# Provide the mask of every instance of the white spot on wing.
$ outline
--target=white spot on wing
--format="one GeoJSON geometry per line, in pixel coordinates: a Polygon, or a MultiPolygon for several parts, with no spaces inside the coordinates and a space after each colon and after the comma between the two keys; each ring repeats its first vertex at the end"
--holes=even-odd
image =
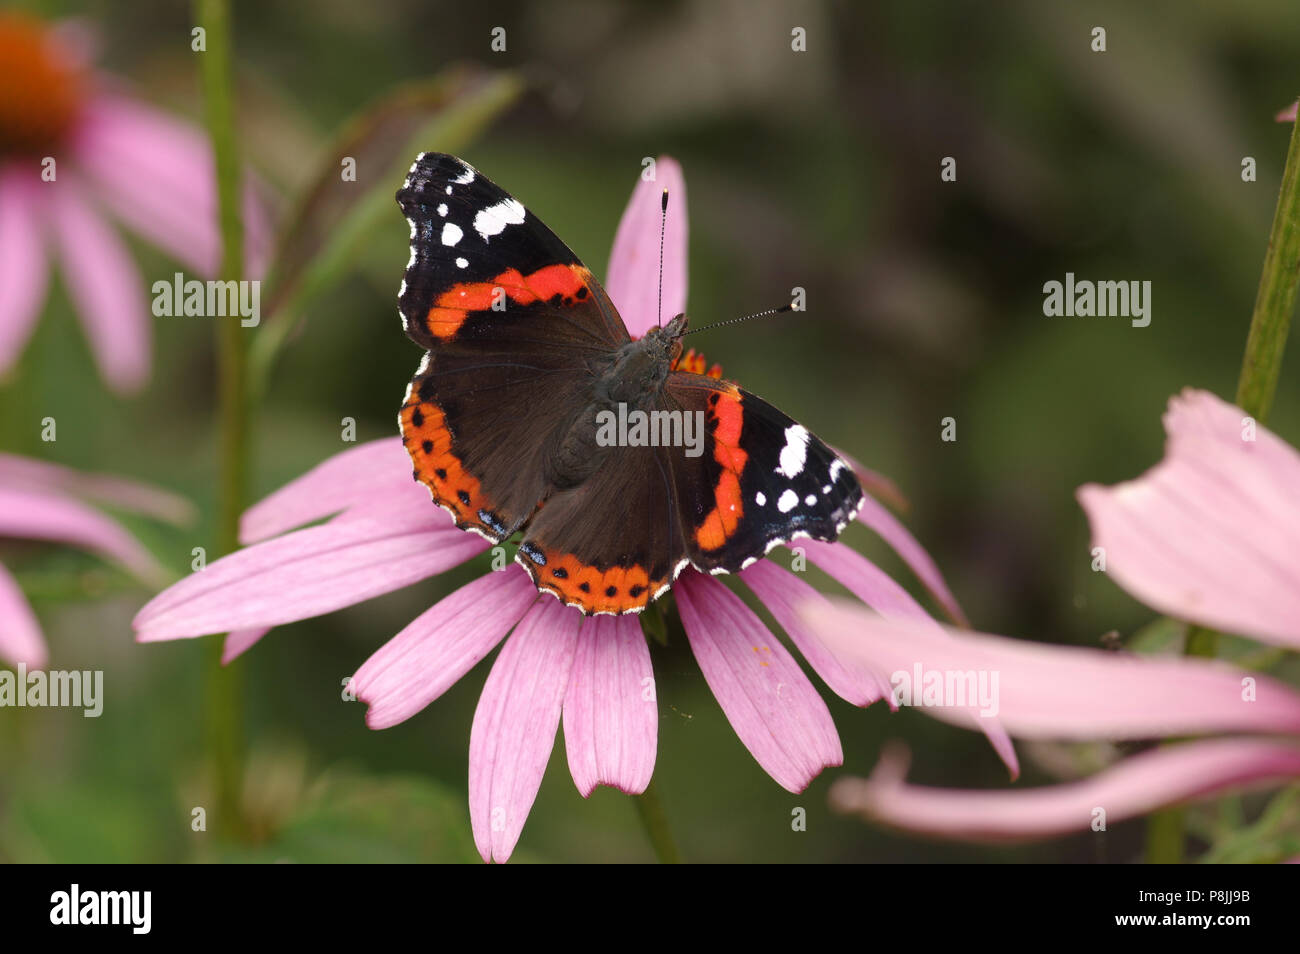
{"type": "Polygon", "coordinates": [[[816,504],[816,496],[812,494],[808,494],[805,498],[804,502],[806,506],[811,507],[816,504]]]}
{"type": "Polygon", "coordinates": [[[506,198],[495,205],[482,209],[476,214],[473,225],[478,234],[485,240],[492,236],[500,234],[509,225],[523,224],[526,212],[523,205],[513,198],[506,198]]]}
{"type": "Polygon", "coordinates": [[[777,502],[777,508],[782,513],[787,513],[793,509],[798,503],[798,496],[793,490],[787,489],[782,493],[777,502]]]}
{"type": "Polygon", "coordinates": [[[454,246],[460,241],[463,236],[463,232],[461,228],[452,222],[445,222],[441,234],[441,241],[444,246],[454,246]]]}
{"type": "Polygon", "coordinates": [[[760,507],[765,505],[767,501],[765,494],[761,491],[758,491],[755,496],[755,503],[760,507]]]}
{"type": "Polygon", "coordinates": [[[455,184],[465,185],[474,181],[475,175],[474,170],[466,164],[461,175],[451,180],[455,184]]]}
{"type": "Polygon", "coordinates": [[[789,478],[793,478],[802,472],[806,460],[809,435],[808,431],[800,425],[794,424],[785,430],[786,443],[780,454],[780,462],[775,472],[789,478]]]}
{"type": "Polygon", "coordinates": [[[437,212],[440,217],[445,217],[448,212],[448,207],[445,203],[441,203],[437,208],[437,212]]]}
{"type": "Polygon", "coordinates": [[[463,269],[468,266],[468,260],[462,257],[455,258],[455,263],[457,267],[463,269]]]}

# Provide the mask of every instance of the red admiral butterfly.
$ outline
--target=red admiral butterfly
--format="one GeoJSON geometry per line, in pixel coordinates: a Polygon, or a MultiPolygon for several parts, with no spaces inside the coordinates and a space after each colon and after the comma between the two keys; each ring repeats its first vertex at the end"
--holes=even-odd
{"type": "Polygon", "coordinates": [[[820,440],[767,402],[704,370],[702,357],[683,351],[684,314],[634,340],[600,284],[570,250],[523,205],[467,164],[448,154],[419,155],[396,199],[410,224],[411,251],[398,301],[407,334],[427,352],[407,392],[398,421],[416,476],[461,527],[496,543],[523,532],[516,558],[537,586],[589,614],[638,612],[665,592],[687,563],[708,573],[736,572],[797,536],[833,541],[856,514],[863,494],[852,469],[820,440]],[[674,412],[705,422],[702,447],[611,445],[599,435],[600,422],[616,409],[620,414],[674,412]]]}

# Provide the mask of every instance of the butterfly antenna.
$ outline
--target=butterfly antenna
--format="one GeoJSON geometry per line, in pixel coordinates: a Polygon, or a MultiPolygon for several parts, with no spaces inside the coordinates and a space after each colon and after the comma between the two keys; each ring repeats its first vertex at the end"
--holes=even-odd
{"type": "Polygon", "coordinates": [[[780,307],[769,309],[749,315],[722,321],[685,331],[679,337],[710,329],[763,317],[794,311],[794,304],[787,304],[780,307]]]}
{"type": "Polygon", "coordinates": [[[661,230],[659,250],[659,278],[657,324],[662,328],[662,293],[663,271],[664,245],[666,225],[666,215],[668,204],[668,189],[663,189],[661,204],[661,230]]]}

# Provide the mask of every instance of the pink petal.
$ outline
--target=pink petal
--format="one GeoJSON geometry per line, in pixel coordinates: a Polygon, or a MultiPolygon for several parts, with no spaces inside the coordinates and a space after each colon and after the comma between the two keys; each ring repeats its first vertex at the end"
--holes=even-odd
{"type": "MultiPolygon", "coordinates": [[[[369,707],[365,718],[371,729],[387,728],[411,717],[441,695],[493,649],[523,615],[539,594],[522,568],[512,564],[502,571],[489,573],[442,599],[382,646],[359,668],[348,688],[369,707]]],[[[461,536],[471,536],[455,530],[461,536]]]]}
{"type": "Polygon", "coordinates": [[[19,490],[0,487],[0,536],[60,542],[92,550],[118,563],[148,582],[157,582],[165,578],[165,573],[145,548],[117,522],[77,501],[56,494],[32,490],[19,490]]]}
{"type": "Polygon", "coordinates": [[[512,853],[537,793],[552,749],[575,653],[581,614],[551,598],[536,601],[501,651],[487,679],[474,716],[469,751],[469,803],[475,842],[484,861],[505,862],[512,853]]]}
{"type": "Polygon", "coordinates": [[[872,497],[864,495],[857,519],[887,542],[912,570],[953,621],[968,627],[969,622],[960,606],[948,587],[934,561],[902,523],[872,497]]]}
{"type": "Polygon", "coordinates": [[[256,627],[258,628],[243,629],[228,633],[224,639],[221,661],[222,665],[227,665],[245,652],[259,641],[270,631],[271,627],[256,627]]]}
{"type": "Polygon", "coordinates": [[[635,339],[686,310],[688,227],[685,184],[680,165],[671,158],[661,155],[656,161],[654,181],[639,179],[619,225],[612,248],[605,288],[631,334],[635,339]],[[670,193],[664,229],[662,288],[662,317],[659,310],[660,268],[659,263],[662,208],[662,196],[665,189],[670,193]]]}
{"type": "Polygon", "coordinates": [[[1108,488],[1086,484],[1077,495],[1090,521],[1094,546],[1105,549],[1106,572],[1134,597],[1165,614],[1220,629],[1300,649],[1300,507],[1300,454],[1261,426],[1254,442],[1242,440],[1243,411],[1205,392],[1188,392],[1172,401],[1165,422],[1169,436],[1164,459],[1138,479],[1108,488]]]}
{"type": "Polygon", "coordinates": [[[1106,826],[1148,813],[1159,807],[1242,789],[1285,782],[1300,777],[1300,748],[1257,740],[1228,739],[1189,743],[1155,749],[1128,759],[1081,782],[1015,791],[947,790],[905,784],[906,759],[895,756],[884,758],[868,780],[846,778],[836,782],[830,792],[831,805],[839,811],[856,813],[898,829],[946,838],[1003,841],[1042,838],[1091,831],[1098,809],[1104,810],[1106,826]]]}
{"type": "Polygon", "coordinates": [[[103,503],[180,525],[193,522],[197,514],[194,505],[184,498],[148,484],[113,476],[81,472],[52,463],[0,452],[0,486],[16,489],[53,490],[103,503]]]}
{"type": "Polygon", "coordinates": [[[579,632],[575,659],[563,709],[564,733],[569,768],[579,792],[587,798],[597,785],[610,785],[628,794],[640,794],[648,786],[654,769],[657,746],[657,705],[649,649],[637,618],[598,616],[587,619],[579,632]]]}
{"type": "MultiPolygon", "coordinates": [[[[942,630],[903,588],[872,563],[844,544],[799,539],[798,545],[806,548],[807,555],[823,570],[843,585],[867,605],[883,616],[900,620],[917,620],[932,631],[941,634],[942,630]]],[[[984,733],[999,756],[1007,766],[1013,779],[1019,775],[1018,760],[1009,736],[996,718],[973,718],[977,728],[984,733]]],[[[874,670],[879,676],[893,670],[874,670]]]]}
{"type": "MultiPolygon", "coordinates": [[[[214,276],[220,261],[220,238],[217,221],[215,176],[209,140],[194,126],[125,96],[107,92],[88,104],[78,143],[79,167],[97,182],[101,199],[132,229],[204,276],[214,276]]],[[[247,188],[244,202],[245,246],[245,273],[252,277],[261,277],[270,243],[269,228],[251,190],[247,188]]]]}
{"type": "Polygon", "coordinates": [[[46,664],[48,657],[46,646],[36,617],[13,577],[0,564],[0,659],[6,660],[15,665],[22,663],[30,669],[41,668],[46,664]]]}
{"type": "Polygon", "coordinates": [[[34,161],[27,170],[15,164],[0,168],[0,376],[8,371],[16,362],[30,336],[44,300],[48,281],[48,264],[37,206],[38,166],[34,161]]]}
{"type": "Polygon", "coordinates": [[[673,588],[692,651],[709,686],[741,741],[770,776],[790,792],[801,792],[824,767],[841,765],[843,757],[839,739],[826,705],[792,657],[747,606],[725,586],[710,577],[687,570],[673,588]]]}
{"type": "Polygon", "coordinates": [[[797,608],[805,604],[825,603],[825,598],[805,581],[769,560],[760,560],[741,573],[740,577],[763,603],[816,672],[838,696],[857,706],[866,706],[890,695],[889,684],[874,672],[863,667],[845,667],[825,646],[818,635],[806,625],[797,608]]]}
{"type": "MultiPolygon", "coordinates": [[[[1142,657],[1126,653],[1043,644],[940,627],[908,620],[884,619],[842,599],[808,607],[805,616],[811,627],[847,667],[857,665],[888,674],[940,673],[955,680],[960,674],[985,674],[1000,721],[1011,733],[1022,738],[1079,739],[1153,738],[1212,732],[1263,732],[1300,733],[1300,694],[1265,676],[1238,670],[1221,663],[1182,657],[1142,657]]],[[[926,706],[927,715],[965,725],[962,708],[926,706]]],[[[978,703],[968,708],[981,720],[978,703]]]]}
{"type": "Polygon", "coordinates": [[[59,180],[52,205],[54,232],[60,248],[61,272],[85,330],[100,371],[109,387],[122,394],[141,389],[148,377],[150,361],[151,316],[138,270],[123,242],[90,205],[86,197],[72,181],[59,180]]]}
{"type": "Polygon", "coordinates": [[[367,518],[309,528],[258,544],[219,559],[163,591],[142,609],[134,621],[138,641],[147,642],[271,626],[318,616],[393,591],[457,565],[487,547],[484,541],[459,530],[394,524],[390,521],[367,518]]]}
{"type": "Polygon", "coordinates": [[[1287,122],[1295,122],[1297,115],[1297,107],[1300,106],[1300,103],[1293,103],[1288,107],[1278,112],[1275,117],[1275,121],[1280,123],[1287,122]]]}
{"type": "MultiPolygon", "coordinates": [[[[389,498],[412,499],[422,510],[435,511],[427,490],[411,478],[411,460],[399,438],[393,437],[363,443],[334,455],[246,510],[241,519],[239,540],[246,544],[263,540],[351,507],[389,498]]],[[[453,525],[448,515],[447,526],[453,525]]]]}

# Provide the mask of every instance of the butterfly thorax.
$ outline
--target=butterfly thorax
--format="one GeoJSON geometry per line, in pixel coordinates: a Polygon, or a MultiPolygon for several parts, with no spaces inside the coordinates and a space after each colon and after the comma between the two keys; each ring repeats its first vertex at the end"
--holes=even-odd
{"type": "Polygon", "coordinates": [[[590,398],[583,408],[570,419],[560,432],[555,451],[549,462],[548,473],[554,488],[565,489],[579,485],[598,470],[613,448],[600,445],[597,439],[599,415],[603,412],[636,411],[649,412],[659,406],[667,377],[682,348],[680,336],[687,323],[686,315],[679,315],[665,327],[652,329],[642,338],[631,341],[593,363],[590,398]]]}

